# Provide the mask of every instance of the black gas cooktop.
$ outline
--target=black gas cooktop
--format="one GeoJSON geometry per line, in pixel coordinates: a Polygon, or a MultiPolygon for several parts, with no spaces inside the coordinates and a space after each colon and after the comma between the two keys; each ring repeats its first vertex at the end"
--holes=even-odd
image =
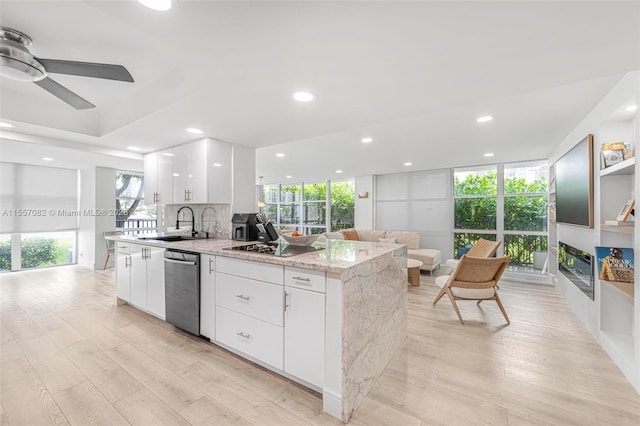
{"type": "Polygon", "coordinates": [[[304,246],[273,243],[253,243],[244,245],[227,247],[223,248],[225,250],[235,250],[284,257],[288,257],[306,253],[318,251],[324,248],[320,246],[304,246]]]}

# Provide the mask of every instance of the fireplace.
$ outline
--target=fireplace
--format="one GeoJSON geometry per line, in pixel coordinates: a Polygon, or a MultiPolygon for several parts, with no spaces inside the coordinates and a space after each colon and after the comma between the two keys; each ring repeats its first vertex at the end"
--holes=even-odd
{"type": "Polygon", "coordinates": [[[590,298],[594,301],[594,286],[593,263],[593,256],[589,253],[578,249],[560,241],[558,253],[558,269],[573,283],[590,298]]]}

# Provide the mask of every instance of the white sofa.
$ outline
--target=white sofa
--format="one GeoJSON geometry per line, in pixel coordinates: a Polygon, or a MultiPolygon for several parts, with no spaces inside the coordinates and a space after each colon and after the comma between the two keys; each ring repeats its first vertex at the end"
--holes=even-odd
{"type": "Polygon", "coordinates": [[[419,269],[432,272],[441,265],[441,253],[438,249],[419,248],[420,236],[418,232],[408,231],[391,231],[349,228],[351,229],[323,234],[326,239],[347,239],[374,242],[383,242],[401,244],[407,245],[407,258],[414,259],[424,263],[419,269]]]}

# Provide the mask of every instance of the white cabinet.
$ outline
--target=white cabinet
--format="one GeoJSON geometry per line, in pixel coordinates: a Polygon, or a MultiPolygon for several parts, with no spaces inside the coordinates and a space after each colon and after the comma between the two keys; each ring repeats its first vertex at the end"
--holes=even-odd
{"type": "Polygon", "coordinates": [[[207,203],[207,160],[208,140],[205,139],[200,141],[191,143],[173,148],[173,203],[207,203]]]}
{"type": "Polygon", "coordinates": [[[232,203],[233,179],[232,167],[233,155],[233,145],[212,139],[208,138],[175,147],[170,150],[147,154],[144,158],[145,184],[145,203],[149,204],[192,203],[205,203],[228,204],[232,203]]]}
{"type": "Polygon", "coordinates": [[[232,166],[233,152],[233,148],[231,144],[215,140],[209,140],[208,147],[207,179],[208,187],[208,202],[216,204],[229,204],[232,202],[233,186],[232,178],[233,174],[232,166]]]}
{"type": "Polygon", "coordinates": [[[129,303],[162,319],[166,318],[165,302],[164,257],[164,248],[134,244],[130,244],[128,259],[125,259],[125,264],[128,268],[130,281],[128,298],[120,297],[129,302],[129,303]]]}
{"type": "Polygon", "coordinates": [[[282,370],[283,366],[283,335],[282,328],[266,322],[217,306],[216,311],[216,340],[247,355],[276,368],[282,370]]]}
{"type": "Polygon", "coordinates": [[[130,255],[131,245],[127,243],[116,242],[116,273],[117,293],[117,297],[125,301],[130,301],[130,283],[131,277],[130,270],[131,272],[130,265],[131,259],[130,255]]]}
{"type": "Polygon", "coordinates": [[[202,254],[200,260],[200,278],[201,282],[200,305],[200,334],[213,340],[215,339],[215,262],[216,258],[214,256],[202,254]]]}
{"type": "Polygon", "coordinates": [[[278,369],[283,369],[283,312],[284,308],[283,273],[283,266],[219,257],[216,260],[215,295],[215,340],[236,350],[278,369]]]}
{"type": "Polygon", "coordinates": [[[324,382],[324,353],[325,325],[325,298],[326,280],[324,272],[286,267],[285,272],[284,363],[284,371],[322,389],[324,382]]]}
{"type": "Polygon", "coordinates": [[[147,247],[146,268],[147,296],[147,308],[149,312],[162,319],[166,318],[165,299],[165,287],[164,264],[164,249],[155,247],[147,247]]]}
{"type": "Polygon", "coordinates": [[[173,154],[172,150],[152,153],[144,155],[144,175],[145,197],[145,204],[149,205],[154,204],[167,204],[172,203],[173,198],[172,187],[172,180],[173,154]]]}

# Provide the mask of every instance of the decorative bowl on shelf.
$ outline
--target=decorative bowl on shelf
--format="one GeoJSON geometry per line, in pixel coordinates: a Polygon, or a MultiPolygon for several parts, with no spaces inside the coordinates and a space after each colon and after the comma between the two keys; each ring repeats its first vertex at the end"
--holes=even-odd
{"type": "Polygon", "coordinates": [[[292,236],[291,233],[283,233],[279,235],[288,242],[287,243],[291,245],[306,246],[310,245],[316,241],[320,234],[312,235],[306,235],[292,236]]]}

